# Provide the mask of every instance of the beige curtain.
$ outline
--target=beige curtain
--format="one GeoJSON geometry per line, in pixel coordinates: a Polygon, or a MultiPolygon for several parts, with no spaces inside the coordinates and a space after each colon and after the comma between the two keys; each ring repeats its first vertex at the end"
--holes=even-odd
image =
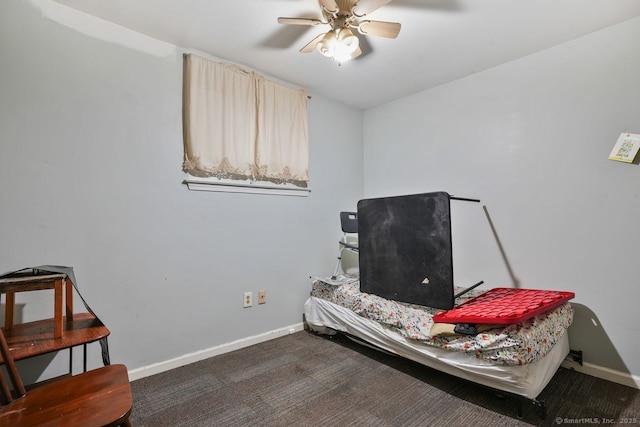
{"type": "Polygon", "coordinates": [[[291,182],[303,186],[308,180],[308,143],[307,94],[306,90],[294,90],[264,79],[253,72],[248,72],[235,65],[218,63],[189,53],[184,57],[183,118],[185,156],[183,169],[193,176],[211,176],[226,178],[291,182]]]}
{"type": "Polygon", "coordinates": [[[256,147],[256,164],[259,171],[259,175],[271,180],[284,182],[299,181],[308,181],[308,160],[309,156],[308,145],[307,91],[302,90],[294,90],[264,79],[258,78],[258,135],[256,147]]]}

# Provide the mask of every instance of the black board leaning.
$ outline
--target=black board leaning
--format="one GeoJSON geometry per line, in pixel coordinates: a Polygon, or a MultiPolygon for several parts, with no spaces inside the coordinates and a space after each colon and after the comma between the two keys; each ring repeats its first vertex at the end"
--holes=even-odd
{"type": "Polygon", "coordinates": [[[451,196],[446,191],[427,193],[367,199],[358,201],[358,218],[360,290],[388,299],[449,310],[453,308],[456,298],[483,283],[481,281],[459,293],[454,295],[450,200],[474,202],[481,200],[451,196]]]}
{"type": "Polygon", "coordinates": [[[452,247],[451,240],[450,196],[447,192],[426,193],[359,200],[358,205],[358,216],[360,287],[362,292],[371,293],[388,299],[450,310],[454,304],[452,247]]]}

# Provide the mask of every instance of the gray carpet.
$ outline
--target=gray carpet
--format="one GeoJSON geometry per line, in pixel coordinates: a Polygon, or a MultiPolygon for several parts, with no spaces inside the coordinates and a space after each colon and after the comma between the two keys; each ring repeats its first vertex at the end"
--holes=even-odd
{"type": "Polygon", "coordinates": [[[546,402],[548,414],[545,421],[540,420],[533,408],[525,405],[523,419],[517,418],[516,399],[498,396],[493,391],[422,366],[418,364],[359,345],[344,337],[329,339],[304,331],[132,382],[134,405],[131,421],[134,427],[149,426],[476,426],[553,425],[572,423],[588,424],[596,420],[603,424],[605,417],[621,425],[625,420],[640,424],[640,391],[561,368],[538,398],[546,402]]]}

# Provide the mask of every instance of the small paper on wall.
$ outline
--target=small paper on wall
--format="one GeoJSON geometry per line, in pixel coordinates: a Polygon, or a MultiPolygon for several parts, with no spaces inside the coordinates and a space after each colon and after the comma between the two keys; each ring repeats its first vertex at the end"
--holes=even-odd
{"type": "Polygon", "coordinates": [[[608,158],[612,160],[620,161],[628,163],[632,163],[640,148],[640,135],[638,134],[622,133],[618,139],[608,158]]]}

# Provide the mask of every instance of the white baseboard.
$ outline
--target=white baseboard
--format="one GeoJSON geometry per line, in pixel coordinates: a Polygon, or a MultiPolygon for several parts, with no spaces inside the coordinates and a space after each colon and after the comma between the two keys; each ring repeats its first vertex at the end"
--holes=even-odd
{"type": "Polygon", "coordinates": [[[640,389],[640,377],[628,373],[615,370],[586,362],[581,365],[579,363],[568,360],[566,360],[562,363],[562,367],[575,370],[575,371],[620,384],[634,388],[640,389]]]}
{"type": "Polygon", "coordinates": [[[186,354],[169,360],[138,368],[129,371],[129,377],[131,381],[143,378],[199,361],[218,355],[233,351],[256,344],[277,338],[303,330],[303,323],[301,322],[296,324],[263,333],[258,335],[240,339],[235,341],[192,353],[186,354]]]}

